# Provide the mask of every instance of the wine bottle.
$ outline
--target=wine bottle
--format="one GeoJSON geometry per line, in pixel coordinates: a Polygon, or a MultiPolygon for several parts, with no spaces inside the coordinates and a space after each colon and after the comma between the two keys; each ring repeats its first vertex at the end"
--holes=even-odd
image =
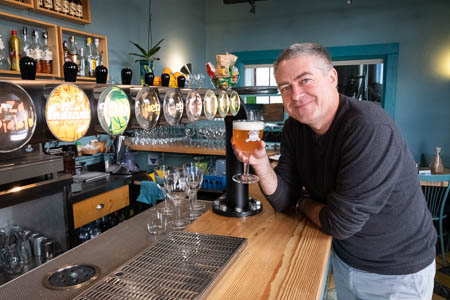
{"type": "Polygon", "coordinates": [[[27,29],[27,27],[23,27],[22,30],[21,50],[21,53],[22,57],[27,56],[32,57],[32,51],[31,44],[28,40],[27,29]]]}
{"type": "Polygon", "coordinates": [[[95,55],[93,49],[94,48],[92,44],[91,39],[89,36],[86,40],[86,64],[87,64],[86,68],[87,76],[91,77],[95,77],[96,60],[95,55]]]}
{"type": "Polygon", "coordinates": [[[9,43],[10,52],[11,70],[16,71],[20,71],[19,62],[21,57],[20,52],[20,41],[18,37],[17,38],[17,34],[16,30],[12,30],[11,35],[11,37],[9,43]]]}
{"type": "Polygon", "coordinates": [[[42,71],[41,67],[42,51],[43,48],[39,40],[39,33],[37,29],[34,29],[32,34],[33,38],[31,45],[32,52],[31,50],[32,55],[31,55],[34,60],[35,60],[36,64],[36,73],[41,73],[42,71]]]}
{"type": "Polygon", "coordinates": [[[41,61],[41,72],[44,73],[51,74],[52,72],[52,51],[49,49],[48,44],[48,34],[45,30],[42,34],[43,40],[42,58],[41,61]]]}
{"type": "Polygon", "coordinates": [[[80,69],[79,51],[76,45],[75,37],[73,36],[72,35],[69,43],[68,52],[68,54],[69,60],[77,64],[78,65],[78,69],[80,69]]]}

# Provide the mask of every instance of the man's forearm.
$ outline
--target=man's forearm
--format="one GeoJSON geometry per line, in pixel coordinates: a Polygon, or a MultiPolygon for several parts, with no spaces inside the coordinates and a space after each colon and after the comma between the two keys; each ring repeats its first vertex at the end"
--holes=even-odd
{"type": "Polygon", "coordinates": [[[315,201],[310,198],[306,197],[300,201],[300,205],[299,208],[302,213],[311,221],[320,228],[322,228],[319,216],[320,212],[325,205],[321,203],[315,201]]]}
{"type": "Polygon", "coordinates": [[[262,164],[257,166],[253,166],[255,173],[259,176],[260,180],[259,184],[262,190],[266,195],[270,195],[274,193],[277,187],[277,177],[275,172],[270,164],[269,160],[268,159],[262,164]]]}

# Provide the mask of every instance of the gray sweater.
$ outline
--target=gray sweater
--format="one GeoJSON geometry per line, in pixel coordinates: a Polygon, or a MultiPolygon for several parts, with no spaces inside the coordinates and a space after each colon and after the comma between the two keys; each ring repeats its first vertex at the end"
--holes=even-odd
{"type": "Polygon", "coordinates": [[[281,143],[281,156],[276,171],[278,182],[276,191],[267,197],[273,207],[278,211],[283,211],[294,205],[301,196],[301,189],[303,185],[312,199],[326,204],[319,217],[323,231],[333,237],[333,247],[339,257],[350,266],[373,273],[394,275],[414,273],[429,265],[435,257],[436,232],[420,186],[414,160],[404,141],[393,122],[379,106],[368,102],[359,102],[341,94],[338,111],[328,131],[322,135],[317,135],[307,126],[291,118],[287,119],[284,126],[281,143]]]}

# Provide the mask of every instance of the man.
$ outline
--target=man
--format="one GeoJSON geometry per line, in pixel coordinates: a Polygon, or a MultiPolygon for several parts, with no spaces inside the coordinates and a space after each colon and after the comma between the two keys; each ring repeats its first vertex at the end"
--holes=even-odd
{"type": "MultiPolygon", "coordinates": [[[[281,156],[275,172],[271,167],[262,142],[249,161],[260,179],[260,186],[273,207],[279,212],[294,206],[301,199],[298,205],[303,214],[323,231],[333,237],[333,247],[331,257],[338,299],[431,299],[433,290],[435,267],[435,251],[436,233],[420,187],[414,160],[393,122],[379,106],[368,102],[360,102],[339,94],[337,90],[338,76],[325,49],[317,44],[292,44],[274,63],[274,71],[285,109],[289,115],[284,125],[281,141],[281,156]],[[308,193],[302,196],[302,186],[308,193]]],[[[235,148],[235,154],[242,161],[246,158],[235,148]]]]}

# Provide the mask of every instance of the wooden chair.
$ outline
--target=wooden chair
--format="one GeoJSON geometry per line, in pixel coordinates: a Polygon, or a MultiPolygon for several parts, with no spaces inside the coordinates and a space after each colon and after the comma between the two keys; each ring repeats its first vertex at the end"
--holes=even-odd
{"type": "Polygon", "coordinates": [[[443,221],[447,218],[447,214],[444,210],[446,202],[447,197],[450,189],[450,174],[446,174],[444,175],[419,175],[419,179],[422,187],[422,190],[426,199],[428,208],[432,215],[433,221],[438,222],[438,229],[437,227],[439,241],[442,257],[443,265],[446,265],[446,259],[444,243],[444,238],[443,221]]]}

